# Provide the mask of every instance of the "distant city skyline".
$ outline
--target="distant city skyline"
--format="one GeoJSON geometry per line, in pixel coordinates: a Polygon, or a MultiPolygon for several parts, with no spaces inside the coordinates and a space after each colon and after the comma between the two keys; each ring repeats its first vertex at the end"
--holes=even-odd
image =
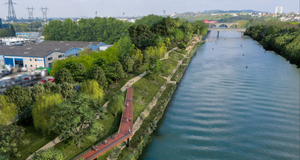
{"type": "MultiPolygon", "coordinates": [[[[299,13],[299,0],[290,0],[286,1],[280,0],[209,0],[111,0],[107,1],[103,0],[70,0],[66,1],[56,0],[27,0],[25,3],[24,0],[13,0],[14,3],[18,3],[14,7],[18,19],[19,17],[27,18],[28,16],[27,7],[34,7],[33,17],[43,17],[41,7],[49,7],[47,17],[94,17],[97,10],[98,16],[123,16],[123,12],[125,12],[125,16],[130,16],[154,14],[163,15],[163,10],[167,10],[165,14],[170,14],[188,12],[197,12],[207,10],[213,10],[217,9],[222,10],[242,10],[246,9],[274,13],[274,8],[281,5],[284,9],[284,13],[294,12],[299,13]]],[[[0,4],[0,18],[5,18],[8,13],[8,6],[2,4],[8,1],[6,0],[0,0],[4,2],[0,4]]]]}

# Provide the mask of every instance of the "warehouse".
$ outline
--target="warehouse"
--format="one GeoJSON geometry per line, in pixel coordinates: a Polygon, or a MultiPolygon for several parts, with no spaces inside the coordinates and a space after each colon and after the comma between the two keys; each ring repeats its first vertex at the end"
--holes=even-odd
{"type": "Polygon", "coordinates": [[[105,45],[105,43],[93,42],[89,42],[67,41],[45,41],[41,43],[31,43],[25,46],[4,46],[0,48],[0,55],[3,56],[5,66],[6,65],[10,65],[13,67],[24,67],[28,69],[34,69],[37,67],[52,67],[52,64],[55,59],[61,60],[68,56],[77,56],[80,51],[84,48],[88,48],[92,50],[98,50],[100,46],[105,45]]]}

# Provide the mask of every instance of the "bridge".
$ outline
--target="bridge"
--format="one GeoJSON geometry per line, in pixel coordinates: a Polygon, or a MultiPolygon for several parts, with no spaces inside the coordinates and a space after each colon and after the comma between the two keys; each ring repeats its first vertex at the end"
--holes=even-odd
{"type": "Polygon", "coordinates": [[[225,25],[228,29],[229,28],[233,25],[239,26],[238,25],[238,23],[211,23],[211,26],[215,25],[217,27],[215,28],[219,28],[221,25],[225,25]]]}
{"type": "Polygon", "coordinates": [[[244,32],[246,31],[246,28],[207,28],[207,30],[214,31],[231,31],[229,30],[233,31],[244,32]]]}

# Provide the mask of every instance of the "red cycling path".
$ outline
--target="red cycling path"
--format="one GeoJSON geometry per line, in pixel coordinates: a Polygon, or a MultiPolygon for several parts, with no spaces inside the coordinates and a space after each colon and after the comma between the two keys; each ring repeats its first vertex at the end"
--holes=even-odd
{"type": "Polygon", "coordinates": [[[116,135],[108,139],[107,138],[107,143],[102,143],[96,146],[97,145],[93,146],[96,148],[97,146],[97,151],[94,149],[91,150],[76,158],[77,159],[83,158],[86,160],[90,160],[94,159],[98,157],[104,153],[117,145],[121,143],[132,136],[132,128],[133,124],[132,119],[133,112],[132,111],[132,94],[133,94],[132,90],[132,86],[128,88],[125,101],[125,108],[122,115],[121,122],[120,126],[119,131],[116,135]],[[128,123],[127,121],[128,118],[128,123]],[[131,117],[131,121],[130,119],[131,117]]]}

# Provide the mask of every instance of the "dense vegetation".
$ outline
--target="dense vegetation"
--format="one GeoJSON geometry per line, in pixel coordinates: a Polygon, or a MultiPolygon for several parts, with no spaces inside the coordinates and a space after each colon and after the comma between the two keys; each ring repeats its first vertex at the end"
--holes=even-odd
{"type": "Polygon", "coordinates": [[[9,29],[0,29],[0,37],[13,37],[17,34],[15,34],[15,30],[13,26],[11,25],[10,24],[9,29]]]}
{"type": "Polygon", "coordinates": [[[99,41],[107,43],[112,44],[117,41],[123,36],[128,34],[127,30],[132,23],[125,21],[125,22],[118,20],[114,18],[103,18],[97,17],[93,19],[80,19],[77,23],[71,20],[72,19],[67,19],[63,22],[59,20],[50,21],[48,25],[45,26],[44,31],[45,40],[66,41],[99,41]]]}
{"type": "Polygon", "coordinates": [[[300,45],[299,47],[300,39],[300,30],[295,28],[287,28],[275,26],[274,26],[259,25],[248,28],[244,34],[248,35],[262,44],[265,49],[268,50],[272,50],[281,55],[291,62],[299,66],[300,66],[300,45]]]}

